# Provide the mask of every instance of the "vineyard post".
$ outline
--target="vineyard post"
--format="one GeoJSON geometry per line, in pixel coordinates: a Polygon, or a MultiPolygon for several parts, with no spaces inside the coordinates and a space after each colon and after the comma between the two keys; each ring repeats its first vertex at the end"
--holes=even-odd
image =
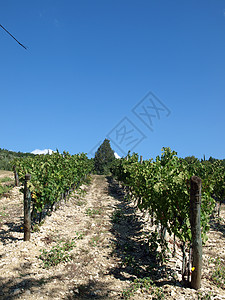
{"type": "Polygon", "coordinates": [[[202,260],[202,249],[201,226],[200,222],[201,204],[201,180],[200,178],[196,176],[192,176],[191,179],[190,202],[190,219],[192,238],[192,256],[193,260],[192,264],[193,268],[192,267],[191,283],[191,287],[195,289],[199,289],[201,285],[202,260]]]}
{"type": "Polygon", "coordinates": [[[140,162],[142,165],[143,161],[143,156],[140,156],[140,162]]]}
{"type": "Polygon", "coordinates": [[[220,213],[222,202],[221,198],[220,198],[218,206],[218,217],[220,217],[220,213]]]}
{"type": "Polygon", "coordinates": [[[30,240],[31,224],[31,214],[30,210],[31,202],[31,195],[30,191],[28,187],[28,181],[30,181],[31,177],[31,175],[30,174],[26,174],[25,177],[24,194],[24,241],[28,241],[30,240]]]}
{"type": "Polygon", "coordinates": [[[13,166],[14,174],[15,182],[15,186],[19,186],[19,181],[18,174],[16,170],[16,166],[13,166]]]}
{"type": "Polygon", "coordinates": [[[174,232],[173,245],[173,258],[176,254],[176,236],[174,232]]]}
{"type": "Polygon", "coordinates": [[[186,256],[186,243],[184,240],[182,247],[182,257],[183,255],[182,260],[182,280],[185,281],[186,265],[186,259],[187,261],[186,256]]]}
{"type": "Polygon", "coordinates": [[[192,248],[190,244],[189,250],[188,265],[188,281],[187,279],[188,283],[190,282],[191,268],[192,253],[192,248]]]}

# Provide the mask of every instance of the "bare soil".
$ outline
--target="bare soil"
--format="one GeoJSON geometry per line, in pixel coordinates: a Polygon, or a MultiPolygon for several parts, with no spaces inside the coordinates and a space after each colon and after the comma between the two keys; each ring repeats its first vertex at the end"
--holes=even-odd
{"type": "Polygon", "coordinates": [[[0,178],[8,177],[13,178],[13,173],[10,171],[4,170],[0,170],[0,178]]]}
{"type": "Polygon", "coordinates": [[[81,187],[87,193],[82,196],[76,193],[72,194],[69,199],[61,207],[45,218],[43,224],[35,227],[29,242],[23,242],[23,196],[17,187],[11,189],[9,197],[0,198],[0,299],[68,299],[123,299],[123,291],[128,291],[133,281],[138,278],[150,277],[156,284],[150,289],[139,289],[131,294],[131,299],[164,299],[184,299],[225,299],[225,291],[212,281],[211,275],[215,267],[210,258],[220,257],[225,260],[225,209],[222,207],[220,220],[216,219],[212,220],[209,235],[209,239],[204,247],[203,263],[202,286],[200,290],[196,291],[187,287],[181,280],[181,263],[182,255],[178,246],[175,258],[170,254],[167,262],[163,265],[159,264],[149,249],[147,237],[152,228],[147,217],[136,208],[133,202],[124,199],[124,193],[121,187],[109,177],[94,175],[90,185],[81,187]],[[61,241],[70,241],[75,240],[75,247],[69,252],[72,260],[47,268],[43,268],[43,262],[40,258],[41,250],[49,251],[61,241]]]}

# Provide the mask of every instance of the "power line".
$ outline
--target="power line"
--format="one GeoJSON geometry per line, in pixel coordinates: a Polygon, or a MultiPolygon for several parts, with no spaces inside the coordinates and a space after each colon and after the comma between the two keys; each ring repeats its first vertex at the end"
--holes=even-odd
{"type": "Polygon", "coordinates": [[[0,27],[8,33],[17,43],[27,50],[27,48],[16,39],[9,31],[0,24],[0,27]]]}

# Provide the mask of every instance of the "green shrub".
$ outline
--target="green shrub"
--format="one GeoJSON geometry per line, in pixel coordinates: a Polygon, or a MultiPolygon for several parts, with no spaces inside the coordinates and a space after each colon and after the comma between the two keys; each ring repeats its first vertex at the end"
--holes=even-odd
{"type": "Polygon", "coordinates": [[[12,181],[13,179],[9,177],[2,177],[4,178],[0,178],[0,182],[2,183],[12,181]]]}
{"type": "Polygon", "coordinates": [[[212,275],[211,277],[213,281],[217,286],[222,288],[225,289],[225,266],[224,261],[222,261],[218,256],[216,259],[212,259],[211,262],[215,264],[215,266],[213,270],[212,275]]]}
{"type": "Polygon", "coordinates": [[[68,241],[64,242],[61,241],[51,248],[51,250],[47,251],[45,249],[39,250],[41,251],[41,255],[39,257],[43,262],[44,269],[45,268],[49,268],[53,266],[55,266],[62,262],[66,262],[70,260],[71,260],[71,255],[68,253],[75,247],[75,243],[72,239],[72,241],[68,241]]]}

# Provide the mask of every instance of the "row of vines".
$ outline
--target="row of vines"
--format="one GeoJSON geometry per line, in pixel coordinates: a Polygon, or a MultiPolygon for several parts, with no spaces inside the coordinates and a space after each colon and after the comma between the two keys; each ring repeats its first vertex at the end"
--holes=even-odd
{"type": "Polygon", "coordinates": [[[28,186],[31,193],[33,212],[37,211],[40,213],[47,207],[53,207],[53,205],[62,199],[70,191],[75,189],[84,182],[87,176],[93,169],[93,164],[84,153],[74,155],[70,155],[67,151],[61,154],[57,151],[50,155],[37,155],[34,157],[21,158],[13,160],[12,163],[15,171],[18,175],[20,183],[24,185],[26,173],[31,175],[31,179],[28,183],[28,186]]]}
{"type": "Polygon", "coordinates": [[[139,161],[139,156],[135,153],[115,162],[111,169],[113,176],[127,188],[137,203],[138,208],[148,212],[151,217],[151,221],[157,228],[161,228],[161,232],[167,232],[175,237],[179,238],[183,245],[190,248],[192,243],[191,225],[190,196],[190,180],[192,176],[198,176],[202,181],[201,204],[201,232],[203,244],[207,241],[207,232],[209,229],[210,216],[215,208],[215,199],[221,204],[225,197],[225,166],[219,160],[212,163],[208,161],[201,161],[197,160],[190,162],[178,157],[176,152],[168,148],[163,148],[161,156],[157,156],[156,159],[144,160],[141,164],[139,161]]]}

